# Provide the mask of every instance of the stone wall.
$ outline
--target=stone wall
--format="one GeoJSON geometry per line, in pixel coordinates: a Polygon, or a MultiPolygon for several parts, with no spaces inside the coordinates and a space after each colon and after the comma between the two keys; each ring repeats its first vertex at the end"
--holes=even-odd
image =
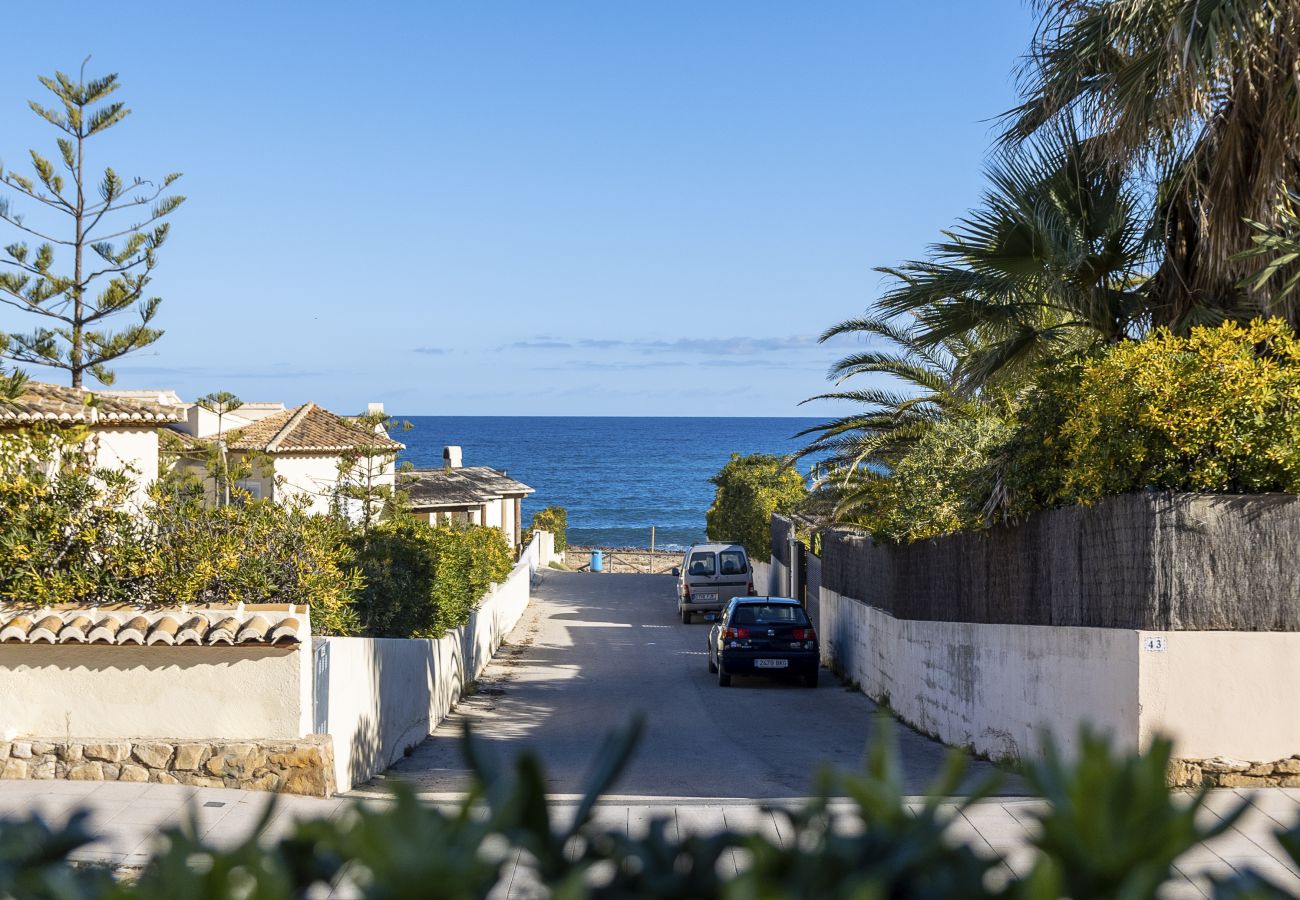
{"type": "Polygon", "coordinates": [[[25,739],[0,742],[0,779],[43,779],[142,782],[271,791],[320,797],[332,795],[335,787],[332,746],[329,735],[310,735],[293,741],[203,741],[59,739],[25,739]]]}
{"type": "Polygon", "coordinates": [[[1168,780],[1173,787],[1194,787],[1205,786],[1230,788],[1247,787],[1300,787],[1300,754],[1288,758],[1267,762],[1254,762],[1222,757],[1206,759],[1180,759],[1172,762],[1168,780]]]}

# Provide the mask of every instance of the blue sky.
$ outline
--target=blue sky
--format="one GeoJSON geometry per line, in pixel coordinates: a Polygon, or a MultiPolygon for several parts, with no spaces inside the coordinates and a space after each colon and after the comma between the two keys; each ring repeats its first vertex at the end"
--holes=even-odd
{"type": "MultiPolygon", "coordinates": [[[[92,147],[90,163],[148,177],[180,169],[187,203],[176,213],[153,287],[164,300],[157,320],[168,333],[149,350],[117,365],[119,387],[173,387],[187,398],[225,388],[248,400],[316,401],[344,413],[377,399],[401,414],[818,415],[835,412],[829,404],[797,408],[798,400],[826,389],[825,369],[847,346],[818,346],[819,331],[868,307],[883,284],[872,268],[916,256],[978,198],[995,116],[1014,102],[1013,68],[1033,32],[1032,9],[1018,0],[912,3],[657,0],[651,3],[501,1],[488,3],[179,4],[160,14],[106,18],[98,4],[46,2],[40,18],[59,27],[41,40],[10,39],[0,60],[0,163],[26,173],[29,146],[54,156],[53,131],[25,107],[42,93],[37,74],[75,70],[90,52],[90,74],[118,71],[132,116],[92,147]]],[[[0,331],[32,327],[0,310],[0,331]]]]}

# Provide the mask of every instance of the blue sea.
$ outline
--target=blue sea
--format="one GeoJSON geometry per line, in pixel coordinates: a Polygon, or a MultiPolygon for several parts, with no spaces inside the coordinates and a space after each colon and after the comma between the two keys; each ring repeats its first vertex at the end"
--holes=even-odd
{"type": "Polygon", "coordinates": [[[422,467],[441,467],[443,446],[461,445],[464,465],[484,465],[503,471],[537,490],[524,503],[525,523],[542,507],[559,504],[568,510],[568,539],[571,544],[618,547],[648,547],[654,525],[656,547],[682,548],[705,537],[705,514],[715,494],[709,479],[726,463],[732,452],[785,455],[805,443],[792,436],[820,419],[793,418],[526,417],[396,417],[412,423],[413,429],[392,435],[408,446],[400,457],[422,467]]]}

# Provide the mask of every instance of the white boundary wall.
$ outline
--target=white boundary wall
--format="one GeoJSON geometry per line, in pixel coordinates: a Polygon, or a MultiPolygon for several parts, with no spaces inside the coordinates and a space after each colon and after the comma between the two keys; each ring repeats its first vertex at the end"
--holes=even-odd
{"type": "Polygon", "coordinates": [[[1123,748],[1140,749],[1159,733],[1173,738],[1177,757],[1199,759],[1220,756],[1259,761],[1282,759],[1300,752],[1300,716],[1292,715],[1294,685],[1300,682],[1300,632],[1152,632],[1124,629],[984,624],[899,619],[866,604],[824,588],[820,595],[820,632],[824,661],[858,684],[868,696],[891,707],[904,721],[948,744],[965,746],[994,758],[1024,758],[1040,752],[1043,729],[1049,729],[1067,755],[1076,747],[1079,727],[1084,723],[1109,734],[1123,748]]]}
{"type": "Polygon", "coordinates": [[[293,739],[312,732],[312,659],[305,645],[285,648],[247,645],[194,646],[7,643],[0,645],[0,740],[26,736],[45,738],[64,737],[190,739],[293,739]]]}
{"type": "Polygon", "coordinates": [[[315,731],[331,733],[333,740],[336,781],[340,792],[370,778],[403,756],[406,750],[424,740],[453,708],[466,684],[480,674],[529,604],[533,575],[554,558],[552,534],[538,532],[508,577],[486,597],[467,625],[437,640],[318,637],[315,641],[315,731]]]}

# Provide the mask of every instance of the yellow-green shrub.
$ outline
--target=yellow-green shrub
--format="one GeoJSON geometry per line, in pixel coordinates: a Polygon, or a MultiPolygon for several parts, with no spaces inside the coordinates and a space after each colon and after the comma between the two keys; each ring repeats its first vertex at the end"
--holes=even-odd
{"type": "Polygon", "coordinates": [[[918,439],[887,474],[862,473],[849,482],[838,502],[857,510],[848,522],[863,527],[879,539],[901,542],[921,540],[980,525],[982,520],[981,499],[987,489],[987,470],[989,455],[1007,436],[1005,420],[991,412],[985,416],[956,416],[939,420],[918,439]]]}
{"type": "Polygon", "coordinates": [[[150,551],[150,531],[131,505],[136,483],[128,473],[96,467],[85,443],[94,439],[83,429],[39,429],[0,435],[0,602],[38,606],[61,603],[105,603],[134,599],[148,584],[156,561],[150,551]]]}
{"type": "Polygon", "coordinates": [[[344,524],[333,518],[309,514],[302,508],[244,496],[228,506],[207,507],[196,495],[155,490],[152,514],[155,569],[149,589],[155,599],[169,604],[246,603],[268,602],[310,605],[312,630],[318,634],[349,635],[358,630],[353,601],[361,583],[344,524]]]}
{"type": "Polygon", "coordinates": [[[549,506],[535,513],[530,526],[523,538],[524,547],[528,544],[534,531],[546,531],[554,534],[555,544],[554,548],[557,553],[563,553],[567,547],[567,510],[560,506],[549,506]]]}
{"type": "Polygon", "coordinates": [[[736,541],[743,545],[753,560],[766,560],[771,552],[770,520],[773,513],[788,514],[794,511],[805,498],[806,489],[803,477],[792,467],[787,467],[781,458],[765,454],[742,455],[733,452],[730,459],[718,473],[709,480],[717,487],[714,501],[706,514],[706,532],[709,539],[715,541],[736,541]]]}
{"type": "Polygon", "coordinates": [[[1117,344],[1097,355],[1061,366],[1047,375],[1020,410],[1018,434],[1002,452],[1002,475],[1013,514],[1047,506],[1091,503],[1104,496],[1148,489],[1215,492],[1300,492],[1300,341],[1286,323],[1275,320],[1194,328],[1186,338],[1161,330],[1142,341],[1117,344]]]}

